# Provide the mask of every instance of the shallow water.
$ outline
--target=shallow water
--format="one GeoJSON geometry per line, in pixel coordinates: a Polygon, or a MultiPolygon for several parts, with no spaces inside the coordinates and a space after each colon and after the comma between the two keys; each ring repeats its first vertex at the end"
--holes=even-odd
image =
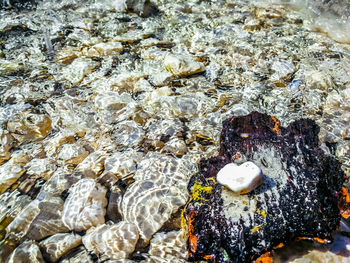
{"type": "MultiPolygon", "coordinates": [[[[347,176],[350,170],[350,81],[349,10],[346,2],[328,1],[322,5],[315,1],[285,3],[245,1],[180,1],[160,0],[144,5],[145,1],[129,1],[128,11],[123,1],[102,0],[76,1],[37,1],[32,8],[17,8],[14,1],[12,9],[3,0],[0,12],[0,214],[1,263],[18,245],[23,244],[12,255],[14,262],[31,250],[42,262],[41,253],[47,262],[53,261],[53,253],[46,248],[59,240],[68,240],[60,249],[61,262],[74,257],[82,263],[105,259],[128,258],[121,262],[186,262],[185,240],[181,231],[181,210],[190,197],[186,188],[190,177],[197,172],[197,161],[215,155],[218,148],[222,121],[229,117],[245,115],[255,110],[277,117],[285,125],[299,118],[313,118],[320,127],[319,139],[322,148],[339,159],[347,176]],[[86,195],[75,194],[70,185],[92,178],[86,195]],[[83,229],[98,233],[87,236],[86,232],[78,232],[78,237],[74,235],[85,221],[91,222],[83,229]],[[100,235],[115,248],[114,252],[103,246],[100,235]],[[70,216],[76,220],[77,224],[64,224],[70,216]],[[127,237],[127,228],[132,236],[116,242],[119,236],[127,237]],[[91,216],[96,211],[105,216],[91,216]],[[64,239],[56,233],[67,233],[64,239]],[[73,211],[86,211],[82,215],[73,211]]],[[[322,247],[323,253],[318,252],[319,247],[303,242],[287,246],[275,254],[276,262],[335,262],[348,261],[347,235],[336,235],[339,247],[322,247]]]]}

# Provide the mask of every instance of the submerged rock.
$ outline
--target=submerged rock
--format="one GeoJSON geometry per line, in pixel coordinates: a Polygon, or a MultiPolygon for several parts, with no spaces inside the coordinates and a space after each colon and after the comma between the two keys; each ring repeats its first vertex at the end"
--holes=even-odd
{"type": "Polygon", "coordinates": [[[42,248],[43,254],[45,258],[51,262],[57,262],[61,256],[68,252],[71,249],[76,247],[80,245],[82,240],[81,236],[71,233],[58,233],[40,242],[39,246],[42,248]]]}
{"type": "Polygon", "coordinates": [[[16,248],[7,260],[6,263],[43,263],[45,262],[43,258],[39,248],[34,241],[26,241],[16,248]]]}
{"type": "Polygon", "coordinates": [[[339,224],[340,216],[336,194],[341,188],[344,181],[344,175],[340,168],[340,164],[331,156],[324,153],[318,146],[318,136],[319,129],[315,122],[308,119],[302,119],[294,122],[285,128],[280,126],[280,122],[274,117],[254,112],[246,116],[229,118],[223,124],[223,129],[221,135],[221,146],[219,156],[201,161],[199,173],[190,180],[189,189],[193,199],[187,207],[185,213],[187,221],[189,259],[193,261],[204,259],[217,262],[227,262],[226,258],[230,258],[231,262],[249,262],[282,243],[286,243],[297,238],[307,238],[323,242],[331,242],[333,232],[339,224]],[[232,161],[237,164],[249,161],[259,164],[264,175],[262,185],[246,195],[237,195],[216,183],[217,176],[220,169],[232,161]]]}
{"type": "Polygon", "coordinates": [[[82,179],[72,186],[69,191],[69,195],[65,201],[63,210],[62,215],[62,221],[69,229],[79,231],[86,230],[93,226],[96,226],[100,224],[104,223],[104,216],[106,212],[105,206],[106,208],[107,202],[105,196],[107,189],[101,185],[90,178],[85,178],[87,179],[82,179]]]}
{"type": "Polygon", "coordinates": [[[194,60],[192,57],[183,55],[174,55],[170,54],[165,57],[164,61],[164,65],[165,69],[171,73],[176,76],[183,77],[191,75],[205,71],[205,67],[200,63],[194,60]]]}
{"type": "Polygon", "coordinates": [[[180,159],[167,156],[159,153],[149,152],[139,164],[136,172],[134,176],[135,182],[127,188],[120,206],[120,210],[124,220],[137,226],[141,238],[145,245],[149,241],[153,234],[157,232],[170,217],[174,213],[183,205],[185,204],[188,196],[185,190],[188,181],[190,177],[196,170],[196,168],[191,161],[185,158],[180,159]]]}
{"type": "Polygon", "coordinates": [[[134,224],[129,223],[122,221],[117,224],[111,225],[101,224],[95,228],[91,228],[83,238],[83,243],[88,250],[93,252],[96,254],[101,256],[101,258],[114,259],[126,258],[130,253],[134,251],[139,236],[137,228],[134,224]]]}
{"type": "Polygon", "coordinates": [[[182,263],[187,262],[186,258],[185,249],[185,243],[184,234],[181,230],[179,231],[173,231],[166,233],[159,233],[155,235],[152,239],[150,243],[150,248],[147,255],[146,260],[142,261],[142,263],[152,263],[150,262],[158,263],[175,262],[182,263]]]}
{"type": "Polygon", "coordinates": [[[39,241],[46,237],[47,237],[59,232],[68,232],[68,230],[62,223],[61,217],[63,206],[63,202],[61,198],[47,194],[44,194],[39,196],[25,207],[23,209],[7,227],[6,230],[8,239],[16,243],[26,239],[39,241]]]}

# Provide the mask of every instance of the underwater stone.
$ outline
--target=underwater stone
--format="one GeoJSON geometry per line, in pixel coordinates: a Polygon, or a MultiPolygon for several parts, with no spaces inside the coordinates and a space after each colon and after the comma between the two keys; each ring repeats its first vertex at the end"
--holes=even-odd
{"type": "Polygon", "coordinates": [[[150,247],[147,255],[146,256],[146,260],[142,261],[144,263],[152,263],[150,262],[159,263],[163,263],[172,262],[183,263],[188,262],[186,259],[186,243],[184,234],[182,230],[178,231],[173,231],[165,233],[162,232],[155,234],[150,242],[150,247]]]}
{"type": "Polygon", "coordinates": [[[74,175],[83,178],[91,178],[95,179],[97,178],[99,174],[101,174],[104,169],[104,163],[107,156],[106,152],[102,151],[95,151],[88,155],[82,162],[78,164],[74,171],[74,175]]]}
{"type": "Polygon", "coordinates": [[[12,151],[12,149],[14,145],[13,140],[14,142],[14,138],[10,135],[8,131],[0,129],[0,165],[1,165],[10,158],[12,151]]]}
{"type": "Polygon", "coordinates": [[[7,124],[7,129],[16,140],[20,142],[27,142],[35,140],[39,140],[45,137],[49,133],[52,128],[50,119],[47,115],[43,114],[35,114],[27,112],[22,112],[17,114],[10,119],[7,124]]]}
{"type": "Polygon", "coordinates": [[[107,204],[106,196],[107,189],[101,185],[90,178],[86,178],[80,180],[69,189],[69,194],[64,204],[62,215],[62,220],[65,226],[66,226],[71,230],[79,231],[86,230],[93,226],[96,226],[100,224],[104,223],[104,216],[106,212],[105,208],[107,204]]]}
{"type": "Polygon", "coordinates": [[[111,155],[107,157],[106,158],[104,165],[104,171],[102,175],[101,176],[105,175],[106,174],[112,174],[118,179],[136,172],[136,167],[138,162],[139,162],[143,159],[144,153],[135,151],[136,150],[126,150],[128,151],[119,152],[115,152],[111,155]]]}
{"type": "Polygon", "coordinates": [[[62,69],[62,78],[70,82],[71,82],[72,86],[76,85],[83,81],[85,77],[86,76],[93,72],[96,67],[99,66],[99,63],[91,59],[85,58],[77,58],[70,64],[66,66],[62,69]]]}
{"type": "Polygon", "coordinates": [[[188,188],[193,197],[185,211],[187,223],[187,246],[189,253],[189,260],[215,259],[215,262],[227,262],[225,258],[229,257],[232,262],[250,262],[281,243],[285,244],[300,237],[315,238],[327,243],[332,241],[332,232],[339,226],[340,216],[337,196],[344,182],[344,174],[340,168],[340,164],[332,155],[326,155],[318,145],[318,137],[319,127],[311,119],[303,119],[295,121],[285,128],[280,125],[280,121],[274,117],[254,112],[246,116],[228,118],[223,125],[219,155],[200,162],[200,172],[191,179],[188,188]],[[235,194],[216,183],[218,172],[229,163],[238,163],[243,160],[253,162],[259,165],[264,175],[263,184],[246,195],[239,195],[235,194]]]}
{"type": "Polygon", "coordinates": [[[205,71],[205,67],[199,62],[195,61],[192,57],[183,55],[176,55],[170,54],[165,57],[164,61],[164,65],[165,69],[174,75],[180,77],[184,77],[205,71]]]}
{"type": "Polygon", "coordinates": [[[261,184],[263,176],[260,168],[252,162],[246,162],[238,166],[234,163],[230,163],[226,165],[218,172],[217,177],[217,181],[221,184],[227,187],[231,190],[236,193],[243,194],[249,193],[261,184]]]}
{"type": "Polygon", "coordinates": [[[65,254],[70,250],[80,245],[82,241],[82,237],[78,235],[73,233],[58,233],[40,242],[39,245],[42,250],[44,258],[48,260],[50,261],[48,262],[56,262],[65,254]]]}
{"type": "Polygon", "coordinates": [[[144,144],[157,148],[162,148],[167,141],[175,139],[178,135],[180,137],[184,131],[184,124],[179,120],[164,119],[164,120],[149,119],[145,126],[147,130],[144,144]]]}
{"type": "Polygon", "coordinates": [[[118,55],[123,48],[123,45],[119,42],[115,42],[117,41],[113,42],[109,42],[105,43],[104,42],[96,44],[90,47],[85,49],[82,51],[82,55],[86,56],[87,57],[99,57],[110,56],[114,56],[118,55]]]}
{"type": "Polygon", "coordinates": [[[138,229],[143,242],[147,243],[154,233],[158,231],[162,226],[178,208],[185,204],[188,196],[185,190],[190,175],[196,171],[196,165],[189,160],[185,158],[180,159],[171,157],[155,152],[149,152],[142,161],[138,164],[138,168],[133,178],[136,180],[132,185],[128,187],[122,201],[120,210],[125,221],[135,224],[138,229]]]}
{"type": "Polygon", "coordinates": [[[134,251],[139,236],[137,228],[134,224],[129,223],[122,221],[117,224],[111,225],[102,224],[96,227],[89,229],[85,236],[83,238],[83,244],[88,250],[93,252],[98,255],[103,259],[114,259],[127,258],[130,253],[134,251]]]}
{"type": "Polygon", "coordinates": [[[115,126],[115,130],[113,132],[112,139],[114,139],[115,143],[121,146],[128,147],[137,146],[142,142],[145,133],[141,125],[140,125],[134,121],[130,120],[131,121],[124,121],[119,123],[115,126]]]}
{"type": "Polygon", "coordinates": [[[16,248],[6,261],[6,263],[43,263],[45,262],[43,258],[39,248],[35,242],[33,241],[25,241],[20,245],[16,248]]]}
{"type": "Polygon", "coordinates": [[[63,263],[83,263],[81,262],[88,263],[92,263],[96,262],[92,260],[92,258],[89,253],[85,248],[83,245],[80,246],[72,250],[74,251],[70,252],[69,252],[61,258],[60,262],[63,263]]]}
{"type": "Polygon", "coordinates": [[[67,164],[71,164],[76,165],[83,161],[89,154],[89,153],[83,146],[78,143],[73,143],[75,144],[64,144],[61,149],[57,156],[57,159],[63,161],[67,164]]]}
{"type": "Polygon", "coordinates": [[[12,164],[11,160],[6,163],[0,166],[0,193],[2,193],[5,191],[21,177],[25,172],[26,171],[21,165],[17,164],[12,164]]]}
{"type": "Polygon", "coordinates": [[[316,90],[327,90],[330,88],[335,86],[334,82],[333,82],[332,78],[327,72],[312,70],[313,71],[309,71],[305,72],[305,78],[306,86],[311,89],[316,90]]]}
{"type": "Polygon", "coordinates": [[[59,197],[53,196],[48,194],[44,195],[44,194],[31,202],[25,207],[23,209],[7,227],[6,230],[8,239],[14,242],[17,242],[24,239],[41,240],[46,237],[54,234],[59,232],[63,233],[69,231],[63,224],[61,219],[61,215],[63,207],[63,200],[59,197]]]}
{"type": "Polygon", "coordinates": [[[291,62],[284,60],[280,60],[282,61],[275,61],[271,66],[271,68],[274,72],[275,73],[271,75],[271,79],[275,81],[282,80],[289,77],[295,70],[295,66],[291,62]]]}

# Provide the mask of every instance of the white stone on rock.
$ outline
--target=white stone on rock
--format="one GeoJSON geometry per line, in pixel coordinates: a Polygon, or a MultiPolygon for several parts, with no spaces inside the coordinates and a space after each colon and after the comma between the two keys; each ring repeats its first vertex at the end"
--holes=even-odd
{"type": "Polygon", "coordinates": [[[240,165],[239,166],[233,163],[230,163],[226,165],[218,172],[217,177],[217,181],[221,184],[227,187],[231,190],[236,193],[241,194],[249,193],[257,187],[262,183],[263,174],[260,168],[252,162],[248,161],[240,165]]]}

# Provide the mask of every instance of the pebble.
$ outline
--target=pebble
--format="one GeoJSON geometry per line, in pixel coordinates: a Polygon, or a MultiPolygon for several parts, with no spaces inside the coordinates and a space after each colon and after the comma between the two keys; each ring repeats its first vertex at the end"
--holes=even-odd
{"type": "Polygon", "coordinates": [[[205,68],[202,63],[195,61],[192,57],[183,55],[176,55],[170,54],[165,57],[165,58],[163,63],[166,70],[176,76],[183,77],[189,76],[197,73],[204,72],[205,68]]]}

